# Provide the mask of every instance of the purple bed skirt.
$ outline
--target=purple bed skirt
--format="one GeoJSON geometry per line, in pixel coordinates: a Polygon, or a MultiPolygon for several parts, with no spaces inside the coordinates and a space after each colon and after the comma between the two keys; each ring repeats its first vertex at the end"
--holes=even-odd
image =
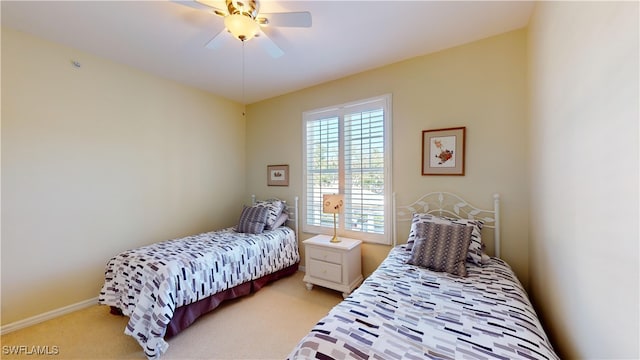
{"type": "MultiPolygon", "coordinates": [[[[269,283],[287,276],[294,274],[298,269],[298,263],[297,263],[276,272],[212,295],[196,302],[188,305],[176,308],[173,316],[167,328],[164,338],[169,339],[188,327],[200,317],[218,307],[223,301],[233,299],[256,292],[269,283]]],[[[111,313],[117,315],[124,315],[119,308],[111,306],[111,313]]]]}

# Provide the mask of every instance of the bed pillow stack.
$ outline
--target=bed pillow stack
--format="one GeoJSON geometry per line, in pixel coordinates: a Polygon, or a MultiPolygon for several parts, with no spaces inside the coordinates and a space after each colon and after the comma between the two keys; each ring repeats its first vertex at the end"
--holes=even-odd
{"type": "Polygon", "coordinates": [[[481,238],[481,231],[484,224],[482,220],[458,219],[440,217],[425,213],[416,213],[413,215],[411,227],[407,243],[407,250],[411,251],[414,245],[418,232],[418,225],[422,223],[431,223],[451,225],[472,226],[471,241],[467,253],[466,260],[475,264],[481,266],[487,263],[489,258],[484,252],[485,246],[481,238]]]}
{"type": "Polygon", "coordinates": [[[278,199],[272,199],[268,200],[262,201],[257,201],[254,206],[259,207],[263,207],[268,210],[267,221],[266,220],[265,230],[270,230],[275,229],[281,226],[285,223],[288,218],[288,214],[284,211],[285,209],[285,202],[278,199]]]}
{"type": "Polygon", "coordinates": [[[453,275],[467,277],[467,272],[465,264],[468,250],[471,242],[472,226],[454,225],[444,224],[429,222],[423,222],[416,225],[416,235],[412,248],[411,255],[407,263],[440,272],[446,272],[453,275]]]}
{"type": "Polygon", "coordinates": [[[283,201],[276,199],[270,199],[272,200],[258,201],[255,205],[250,207],[244,206],[236,230],[238,232],[255,234],[259,234],[266,230],[276,229],[284,224],[288,218],[288,214],[284,211],[285,207],[285,203],[283,201]]]}

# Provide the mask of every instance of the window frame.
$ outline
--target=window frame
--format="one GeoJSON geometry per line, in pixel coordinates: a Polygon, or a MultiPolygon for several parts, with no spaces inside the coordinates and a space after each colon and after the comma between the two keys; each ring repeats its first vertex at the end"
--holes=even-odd
{"type": "Polygon", "coordinates": [[[393,194],[392,175],[392,94],[383,95],[303,112],[302,121],[302,208],[301,215],[302,231],[306,233],[333,235],[333,226],[312,225],[307,222],[308,207],[307,200],[308,173],[307,164],[307,125],[309,121],[325,119],[334,116],[338,116],[339,128],[339,192],[345,194],[345,167],[344,150],[345,146],[344,131],[345,116],[364,111],[373,104],[381,104],[384,114],[383,158],[384,162],[384,188],[383,192],[384,204],[384,229],[382,234],[360,231],[346,230],[345,225],[345,212],[340,213],[336,218],[337,234],[341,236],[361,240],[365,242],[389,245],[392,241],[393,234],[392,213],[393,194]]]}

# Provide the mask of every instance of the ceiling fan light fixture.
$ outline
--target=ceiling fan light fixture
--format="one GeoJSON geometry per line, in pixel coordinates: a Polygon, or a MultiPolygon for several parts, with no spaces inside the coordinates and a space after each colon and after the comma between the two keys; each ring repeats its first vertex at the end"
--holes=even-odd
{"type": "Polygon", "coordinates": [[[232,14],[225,17],[224,22],[227,29],[233,36],[242,41],[246,41],[251,39],[259,33],[260,27],[258,23],[250,17],[244,15],[238,14],[232,14]]]}

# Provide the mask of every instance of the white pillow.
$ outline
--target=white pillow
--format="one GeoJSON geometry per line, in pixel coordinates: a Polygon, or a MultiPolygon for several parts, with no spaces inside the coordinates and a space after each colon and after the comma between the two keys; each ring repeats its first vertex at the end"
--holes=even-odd
{"type": "Polygon", "coordinates": [[[276,229],[285,224],[288,219],[288,215],[287,213],[283,211],[275,222],[272,227],[265,227],[265,230],[271,230],[276,229]]]}

